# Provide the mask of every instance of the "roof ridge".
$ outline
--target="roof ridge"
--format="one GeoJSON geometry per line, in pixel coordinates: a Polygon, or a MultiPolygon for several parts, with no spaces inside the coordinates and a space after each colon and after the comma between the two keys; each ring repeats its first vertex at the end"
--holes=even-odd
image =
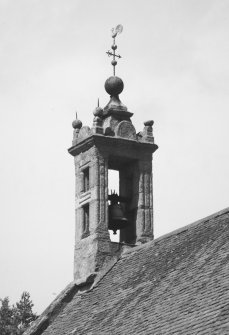
{"type": "Polygon", "coordinates": [[[134,248],[125,250],[122,254],[120,258],[125,257],[129,254],[137,251],[144,248],[149,247],[149,245],[155,244],[156,243],[164,239],[166,239],[172,236],[177,235],[190,229],[200,224],[222,215],[223,215],[229,212],[229,207],[228,207],[219,211],[207,216],[203,218],[193,222],[189,224],[174,230],[146,243],[139,245],[135,246],[134,248]]]}
{"type": "Polygon", "coordinates": [[[155,242],[160,240],[171,236],[174,235],[181,233],[191,228],[196,226],[197,225],[205,222],[217,217],[225,214],[229,212],[229,207],[228,207],[216,212],[203,218],[186,225],[180,228],[174,230],[161,236],[160,236],[156,239],[153,241],[155,242]]]}

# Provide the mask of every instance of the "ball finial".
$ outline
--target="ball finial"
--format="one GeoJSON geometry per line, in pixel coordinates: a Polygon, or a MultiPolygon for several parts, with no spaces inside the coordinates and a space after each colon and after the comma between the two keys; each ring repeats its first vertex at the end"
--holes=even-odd
{"type": "Polygon", "coordinates": [[[77,111],[76,113],[76,118],[72,123],[72,127],[75,129],[80,129],[82,127],[82,123],[77,117],[77,111]]]}
{"type": "Polygon", "coordinates": [[[93,112],[93,113],[95,117],[100,116],[98,117],[102,116],[103,112],[103,110],[99,105],[99,97],[98,100],[97,106],[93,112]]]}
{"type": "Polygon", "coordinates": [[[108,94],[112,96],[117,96],[122,92],[124,87],[124,83],[123,83],[122,79],[116,76],[112,76],[108,78],[105,83],[105,89],[108,94]]]}
{"type": "Polygon", "coordinates": [[[100,107],[96,107],[94,111],[93,112],[94,116],[101,116],[103,113],[103,109],[100,107]]]}

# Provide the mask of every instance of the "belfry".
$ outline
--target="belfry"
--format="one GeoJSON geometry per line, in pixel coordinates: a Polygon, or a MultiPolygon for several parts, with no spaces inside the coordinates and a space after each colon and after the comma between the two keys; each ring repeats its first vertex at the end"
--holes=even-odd
{"type": "Polygon", "coordinates": [[[97,106],[94,112],[92,127],[84,126],[77,116],[73,123],[74,133],[72,145],[68,152],[74,157],[76,185],[75,198],[76,229],[75,240],[74,279],[55,299],[23,334],[28,335],[93,335],[178,334],[192,335],[221,334],[229,334],[229,291],[228,287],[229,277],[229,208],[213,214],[198,221],[171,232],[154,240],[153,221],[153,201],[152,162],[153,154],[158,148],[154,141],[152,129],[153,120],[145,121],[142,130],[137,132],[131,121],[132,114],[120,100],[119,96],[124,88],[123,82],[115,73],[116,59],[121,57],[116,52],[115,36],[123,30],[120,24],[112,32],[113,41],[112,50],[106,53],[112,57],[113,75],[105,81],[105,89],[111,98],[104,108],[97,106]],[[110,175],[109,170],[115,170],[119,177],[115,192],[108,189],[110,175]],[[109,230],[118,231],[119,241],[115,242],[111,240],[109,230]]]}
{"type": "Polygon", "coordinates": [[[72,146],[68,150],[70,154],[74,156],[76,188],[75,193],[75,232],[74,279],[82,279],[101,270],[111,260],[118,257],[121,247],[126,244],[132,246],[153,240],[153,199],[152,176],[152,155],[158,148],[154,141],[152,129],[153,120],[146,121],[142,130],[137,133],[131,121],[132,114],[121,101],[119,97],[124,87],[123,81],[115,75],[116,57],[121,58],[116,53],[115,37],[122,31],[122,26],[118,25],[112,32],[113,41],[112,50],[107,52],[108,56],[113,56],[112,64],[114,69],[114,75],[108,78],[105,83],[105,90],[111,96],[108,103],[104,108],[98,107],[94,110],[93,127],[83,126],[81,121],[76,117],[72,124],[74,129],[72,146]],[[119,194],[109,194],[108,185],[108,169],[119,171],[119,194]],[[111,241],[108,229],[115,231],[120,230],[120,242],[116,243],[111,241]]]}

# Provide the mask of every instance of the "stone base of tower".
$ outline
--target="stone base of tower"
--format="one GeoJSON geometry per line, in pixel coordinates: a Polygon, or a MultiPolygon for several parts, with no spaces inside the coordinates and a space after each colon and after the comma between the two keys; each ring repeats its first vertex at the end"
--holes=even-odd
{"type": "Polygon", "coordinates": [[[107,231],[107,236],[102,237],[97,235],[92,235],[78,242],[75,247],[74,262],[74,280],[83,280],[103,269],[109,263],[113,260],[117,259],[120,254],[120,247],[119,243],[112,243],[109,238],[109,234],[107,231]]]}

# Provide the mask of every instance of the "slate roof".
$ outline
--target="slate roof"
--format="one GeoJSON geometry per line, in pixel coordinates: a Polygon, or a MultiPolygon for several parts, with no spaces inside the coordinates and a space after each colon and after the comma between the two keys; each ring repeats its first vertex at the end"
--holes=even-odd
{"type": "Polygon", "coordinates": [[[98,335],[107,334],[152,334],[156,335],[163,334],[193,334],[229,334],[229,208],[211,216],[124,253],[120,258],[98,282],[88,291],[80,292],[76,284],[72,283],[57,299],[52,308],[49,307],[26,334],[67,335],[94,334],[98,335]]]}

